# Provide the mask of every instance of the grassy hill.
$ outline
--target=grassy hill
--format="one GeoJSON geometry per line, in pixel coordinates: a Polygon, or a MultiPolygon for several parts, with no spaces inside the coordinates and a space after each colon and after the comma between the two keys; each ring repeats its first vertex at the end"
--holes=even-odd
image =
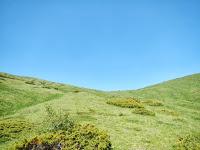
{"type": "Polygon", "coordinates": [[[4,73],[0,73],[0,149],[5,149],[24,138],[32,137],[36,134],[41,132],[40,128],[47,116],[46,107],[51,106],[54,111],[61,114],[68,113],[77,122],[81,124],[91,123],[100,129],[108,131],[114,149],[119,150],[140,149],[144,150],[163,149],[175,149],[174,145],[186,142],[191,148],[200,142],[198,138],[200,129],[200,74],[196,74],[161,83],[156,85],[137,90],[107,92],[77,87],[69,85],[51,82],[28,77],[24,77],[16,76],[4,73]],[[189,136],[193,137],[184,141],[189,136]]]}

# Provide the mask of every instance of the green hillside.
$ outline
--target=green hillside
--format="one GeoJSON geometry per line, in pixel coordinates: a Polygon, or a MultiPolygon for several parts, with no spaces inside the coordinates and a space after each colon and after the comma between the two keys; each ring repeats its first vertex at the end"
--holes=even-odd
{"type": "Polygon", "coordinates": [[[88,123],[94,125],[98,129],[106,131],[110,136],[111,143],[114,150],[123,150],[136,149],[147,150],[162,149],[166,150],[171,149],[198,149],[200,145],[200,74],[196,74],[161,83],[156,85],[137,90],[107,92],[83,88],[27,77],[16,76],[4,73],[0,73],[0,149],[10,149],[15,144],[27,138],[30,138],[43,132],[46,127],[44,123],[48,118],[47,106],[59,114],[63,114],[68,113],[73,120],[79,124],[83,125],[88,123]]]}

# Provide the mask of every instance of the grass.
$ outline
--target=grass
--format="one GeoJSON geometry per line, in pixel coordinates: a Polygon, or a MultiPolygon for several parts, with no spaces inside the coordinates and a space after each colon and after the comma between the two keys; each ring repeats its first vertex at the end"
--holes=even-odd
{"type": "Polygon", "coordinates": [[[145,100],[141,103],[151,106],[163,106],[163,103],[157,100],[145,100]]]}
{"type": "MultiPolygon", "coordinates": [[[[19,87],[15,86],[16,87],[10,86],[9,87],[10,81],[8,82],[4,82],[0,84],[0,116],[5,115],[7,115],[13,113],[18,110],[32,105],[36,105],[36,104],[51,100],[62,96],[62,94],[57,92],[52,93],[51,91],[35,89],[33,89],[29,86],[26,86],[26,85],[22,88],[19,83],[19,87]]],[[[13,82],[10,83],[14,84],[13,82]]],[[[18,80],[17,82],[19,82],[18,80]]]]}
{"type": "MultiPolygon", "coordinates": [[[[200,74],[193,75],[173,80],[156,85],[137,90],[105,92],[101,91],[76,87],[74,86],[51,82],[32,78],[15,76],[7,74],[0,73],[0,108],[1,112],[0,121],[0,127],[9,125],[4,123],[9,120],[9,124],[18,127],[19,120],[23,120],[25,126],[29,127],[29,123],[37,127],[33,131],[40,134],[41,130],[38,126],[42,127],[44,122],[47,118],[46,106],[51,106],[53,110],[59,114],[69,113],[72,118],[80,125],[91,124],[95,125],[95,128],[106,131],[110,137],[111,142],[114,150],[143,149],[151,150],[152,149],[165,150],[179,148],[175,146],[181,136],[184,140],[188,134],[189,135],[193,136],[193,132],[200,131],[200,91],[200,74]],[[138,114],[131,112],[137,109],[140,110],[137,106],[133,108],[112,105],[117,102],[126,106],[130,100],[133,106],[137,103],[142,106],[142,112],[146,110],[157,113],[154,117],[138,114]],[[141,100],[138,102],[133,101],[128,98],[133,97],[141,100]],[[34,80],[34,84],[27,84],[26,81],[31,81],[34,80]],[[154,101],[163,103],[159,107],[156,102],[154,101]],[[108,100],[113,102],[111,104],[107,104],[108,100]],[[151,99],[151,102],[146,103],[144,102],[151,99]],[[44,86],[48,86],[51,88],[44,88],[44,86]]],[[[14,134],[5,128],[3,134],[10,134],[9,138],[1,137],[0,149],[4,150],[10,145],[12,145],[25,137],[29,137],[31,138],[37,136],[32,132],[27,132],[26,127],[23,130],[14,134]]],[[[198,143],[198,140],[190,139],[190,145],[194,145],[198,143]]]]}
{"type": "Polygon", "coordinates": [[[161,109],[160,112],[162,113],[166,113],[164,114],[175,116],[180,116],[178,115],[180,114],[175,111],[167,109],[161,109]]]}
{"type": "Polygon", "coordinates": [[[144,115],[155,116],[155,113],[154,112],[144,108],[135,108],[132,112],[136,114],[144,115]]]}

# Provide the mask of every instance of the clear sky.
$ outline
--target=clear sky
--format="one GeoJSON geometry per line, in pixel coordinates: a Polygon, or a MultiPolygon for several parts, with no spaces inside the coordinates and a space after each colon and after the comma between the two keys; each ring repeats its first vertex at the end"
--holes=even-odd
{"type": "Polygon", "coordinates": [[[32,76],[54,81],[72,84],[84,87],[100,89],[102,90],[135,89],[139,88],[170,79],[200,72],[200,0],[95,0],[0,0],[0,72],[5,72],[20,75],[32,76]]]}

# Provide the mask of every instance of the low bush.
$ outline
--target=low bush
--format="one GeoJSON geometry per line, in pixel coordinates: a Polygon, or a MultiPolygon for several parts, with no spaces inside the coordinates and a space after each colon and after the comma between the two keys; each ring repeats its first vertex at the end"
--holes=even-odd
{"type": "Polygon", "coordinates": [[[25,81],[26,84],[35,85],[35,81],[33,80],[29,80],[31,81],[25,81]]]}
{"type": "Polygon", "coordinates": [[[13,139],[17,139],[19,137],[19,133],[26,132],[30,131],[33,127],[34,126],[30,123],[26,121],[18,119],[5,119],[0,121],[0,143],[6,142],[11,140],[13,139]]]}
{"type": "Polygon", "coordinates": [[[147,115],[151,116],[155,116],[155,113],[152,111],[148,110],[144,108],[135,108],[132,112],[136,114],[147,115]]]}
{"type": "Polygon", "coordinates": [[[150,106],[163,106],[163,103],[157,100],[146,100],[141,103],[146,104],[150,106]]]}
{"type": "Polygon", "coordinates": [[[77,93],[82,92],[79,90],[75,90],[72,92],[77,93]]]}
{"type": "Polygon", "coordinates": [[[108,150],[112,149],[110,138],[106,132],[102,130],[97,129],[94,125],[87,124],[85,125],[81,125],[74,122],[69,116],[69,114],[64,115],[60,115],[64,113],[61,113],[55,112],[53,108],[50,106],[46,106],[46,110],[47,116],[45,123],[44,121],[44,126],[45,124],[47,128],[48,129],[43,131],[43,133],[37,136],[27,139],[24,140],[15,144],[12,148],[12,149],[21,150],[62,150],[79,150],[83,149],[90,150],[108,150]]]}
{"type": "Polygon", "coordinates": [[[50,133],[46,133],[28,140],[25,140],[15,145],[15,149],[20,150],[33,150],[37,149],[44,150],[78,150],[82,149],[91,150],[108,150],[112,149],[110,140],[108,134],[104,131],[102,131],[89,124],[85,124],[87,125],[78,125],[74,126],[71,132],[65,131],[59,131],[50,133]]]}
{"type": "Polygon", "coordinates": [[[54,111],[54,110],[51,106],[47,105],[46,108],[47,117],[46,118],[44,122],[44,123],[47,127],[48,130],[53,131],[60,130],[64,130],[68,131],[72,129],[74,125],[74,123],[73,119],[69,117],[69,113],[61,113],[61,112],[59,113],[54,111]]]}
{"type": "Polygon", "coordinates": [[[179,138],[177,142],[174,146],[174,149],[177,150],[200,150],[200,133],[193,133],[195,134],[190,134],[184,137],[179,138]]]}
{"type": "Polygon", "coordinates": [[[111,100],[107,101],[107,104],[109,104],[121,107],[134,108],[143,108],[144,107],[139,100],[138,100],[131,98],[127,98],[129,99],[125,99],[111,100]]]}

